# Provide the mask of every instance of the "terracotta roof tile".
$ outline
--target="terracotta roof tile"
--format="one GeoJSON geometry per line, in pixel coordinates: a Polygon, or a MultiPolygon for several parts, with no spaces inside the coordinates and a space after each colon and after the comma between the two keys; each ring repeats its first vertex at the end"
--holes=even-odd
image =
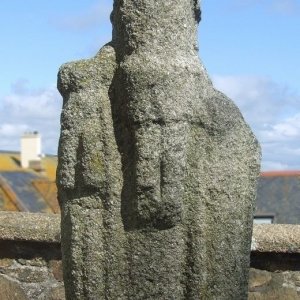
{"type": "Polygon", "coordinates": [[[300,171],[296,170],[288,170],[284,171],[285,170],[281,171],[272,171],[262,172],[261,175],[263,177],[275,177],[282,176],[280,177],[289,176],[300,176],[300,171]]]}

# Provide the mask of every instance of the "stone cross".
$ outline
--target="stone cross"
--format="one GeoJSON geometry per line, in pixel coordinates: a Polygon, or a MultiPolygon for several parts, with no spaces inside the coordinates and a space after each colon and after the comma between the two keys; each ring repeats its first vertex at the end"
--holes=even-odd
{"type": "Polygon", "coordinates": [[[64,99],[61,121],[61,130],[57,179],[62,216],[62,244],[65,286],[67,299],[109,299],[154,299],[247,299],[247,287],[253,212],[260,157],[259,144],[237,108],[230,99],[214,88],[198,56],[197,29],[201,14],[198,0],[167,0],[158,2],[154,0],[115,0],[112,14],[113,34],[112,41],[103,47],[94,58],[65,64],[61,67],[58,77],[58,88],[64,99]]]}

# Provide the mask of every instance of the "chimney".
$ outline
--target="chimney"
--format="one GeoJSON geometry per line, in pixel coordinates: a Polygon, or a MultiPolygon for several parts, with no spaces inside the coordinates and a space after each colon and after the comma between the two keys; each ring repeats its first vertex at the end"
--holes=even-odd
{"type": "Polygon", "coordinates": [[[32,164],[37,165],[41,165],[41,138],[40,134],[36,131],[34,132],[26,132],[22,135],[21,140],[21,167],[23,168],[27,168],[31,166],[32,164]]]}

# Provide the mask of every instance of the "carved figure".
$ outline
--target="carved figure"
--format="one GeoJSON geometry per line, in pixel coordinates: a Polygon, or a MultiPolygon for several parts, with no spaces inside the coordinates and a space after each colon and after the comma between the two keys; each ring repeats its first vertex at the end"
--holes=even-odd
{"type": "Polygon", "coordinates": [[[260,153],[258,143],[237,108],[229,98],[214,89],[205,69],[198,58],[197,27],[201,15],[199,0],[169,0],[158,3],[153,0],[115,0],[112,16],[113,34],[112,42],[103,47],[95,58],[64,65],[59,72],[58,87],[64,98],[57,181],[62,212],[62,242],[66,299],[247,299],[247,284],[253,211],[255,196],[256,180],[259,170],[260,153]]]}

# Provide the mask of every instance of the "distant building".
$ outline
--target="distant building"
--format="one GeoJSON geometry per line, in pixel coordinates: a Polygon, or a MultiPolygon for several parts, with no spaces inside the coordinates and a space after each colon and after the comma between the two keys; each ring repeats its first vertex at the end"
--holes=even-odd
{"type": "Polygon", "coordinates": [[[0,210],[17,211],[40,212],[59,213],[59,207],[57,197],[57,190],[55,182],[55,178],[57,162],[56,156],[47,156],[42,157],[41,152],[41,143],[40,136],[37,132],[24,134],[21,138],[21,152],[0,151],[0,210]]]}
{"type": "Polygon", "coordinates": [[[300,224],[300,171],[274,171],[272,172],[264,172],[262,173],[258,183],[256,209],[254,223],[262,223],[293,224],[300,224]]]}
{"type": "Polygon", "coordinates": [[[27,132],[22,135],[21,140],[21,167],[23,168],[27,168],[33,165],[39,165],[41,162],[41,137],[39,133],[35,131],[36,132],[27,132]]]}

